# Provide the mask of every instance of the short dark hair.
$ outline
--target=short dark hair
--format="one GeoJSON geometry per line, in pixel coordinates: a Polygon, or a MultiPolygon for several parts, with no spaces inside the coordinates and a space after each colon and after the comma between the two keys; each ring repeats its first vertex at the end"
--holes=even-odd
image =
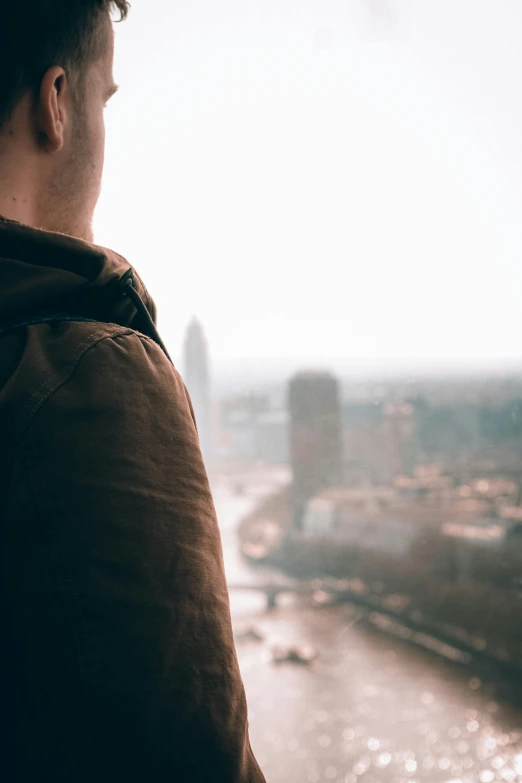
{"type": "Polygon", "coordinates": [[[0,130],[10,117],[25,92],[32,89],[38,89],[45,73],[50,67],[59,65],[65,69],[73,84],[80,78],[83,71],[103,54],[106,37],[101,34],[103,14],[111,15],[114,10],[119,12],[121,21],[126,18],[130,7],[128,0],[0,0],[0,130]]]}

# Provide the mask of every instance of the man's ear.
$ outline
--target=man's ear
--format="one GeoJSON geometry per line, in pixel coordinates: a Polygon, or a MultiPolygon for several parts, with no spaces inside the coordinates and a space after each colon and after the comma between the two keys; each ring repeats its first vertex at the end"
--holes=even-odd
{"type": "Polygon", "coordinates": [[[63,68],[54,66],[46,72],[41,82],[36,110],[36,127],[39,143],[49,152],[53,153],[60,152],[65,143],[65,134],[68,117],[68,99],[69,85],[66,74],[63,68]]]}

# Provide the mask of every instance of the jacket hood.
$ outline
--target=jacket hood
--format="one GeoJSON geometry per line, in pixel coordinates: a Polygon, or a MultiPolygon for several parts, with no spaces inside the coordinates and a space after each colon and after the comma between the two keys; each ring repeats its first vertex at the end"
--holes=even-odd
{"type": "Polygon", "coordinates": [[[34,228],[0,216],[0,325],[12,321],[28,319],[50,312],[61,312],[134,328],[147,334],[156,324],[156,306],[135,270],[123,257],[112,251],[66,235],[34,228]],[[124,277],[132,282],[132,287],[139,297],[124,295],[121,284],[124,277]],[[138,297],[146,309],[146,316],[135,303],[138,297]]]}

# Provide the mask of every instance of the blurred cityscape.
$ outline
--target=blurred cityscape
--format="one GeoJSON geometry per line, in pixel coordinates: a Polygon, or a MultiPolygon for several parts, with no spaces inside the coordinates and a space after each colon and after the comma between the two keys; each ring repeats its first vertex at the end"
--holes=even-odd
{"type": "Polygon", "coordinates": [[[194,318],[187,331],[182,373],[193,401],[201,441],[220,520],[239,656],[251,709],[253,743],[269,780],[303,781],[413,780],[493,783],[522,780],[521,688],[522,676],[522,637],[519,630],[522,590],[522,373],[506,376],[403,379],[345,379],[323,369],[305,369],[249,389],[246,378],[240,393],[213,389],[210,356],[202,324],[194,318]],[[304,663],[314,678],[267,669],[264,654],[253,651],[272,635],[271,662],[304,663]],[[424,659],[399,646],[406,643],[424,649],[424,659]],[[384,643],[368,634],[369,626],[391,641],[384,643]],[[274,731],[273,711],[276,706],[282,720],[274,731]],[[463,680],[447,664],[468,670],[463,680]],[[294,699],[305,693],[300,709],[294,699]],[[256,592],[261,603],[249,603],[256,592]]]}
{"type": "Polygon", "coordinates": [[[325,371],[306,370],[261,391],[212,397],[209,351],[201,324],[196,319],[189,325],[185,347],[185,377],[194,405],[204,454],[210,475],[288,466],[289,484],[261,500],[239,529],[243,554],[253,561],[272,563],[288,573],[304,578],[323,576],[361,579],[369,591],[405,595],[408,602],[440,623],[453,624],[480,643],[501,647],[503,655],[522,658],[522,646],[514,619],[522,598],[522,375],[509,377],[368,381],[344,381],[325,371]],[[482,600],[480,618],[472,617],[472,604],[482,600]]]}

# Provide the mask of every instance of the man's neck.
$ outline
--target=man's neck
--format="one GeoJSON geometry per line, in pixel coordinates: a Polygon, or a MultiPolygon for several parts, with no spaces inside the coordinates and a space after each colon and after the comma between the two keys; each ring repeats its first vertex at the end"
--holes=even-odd
{"type": "Polygon", "coordinates": [[[36,218],[35,209],[35,173],[32,169],[32,158],[27,149],[20,149],[17,145],[1,145],[0,165],[0,214],[9,219],[29,225],[33,225],[36,218]]]}
{"type": "Polygon", "coordinates": [[[33,207],[34,203],[32,198],[30,197],[28,188],[24,187],[21,181],[14,181],[0,166],[0,214],[9,219],[29,225],[34,225],[35,216],[33,207]]]}
{"type": "Polygon", "coordinates": [[[20,202],[16,199],[2,198],[0,195],[0,215],[5,218],[28,225],[31,225],[33,221],[31,220],[29,211],[24,203],[20,202]]]}

